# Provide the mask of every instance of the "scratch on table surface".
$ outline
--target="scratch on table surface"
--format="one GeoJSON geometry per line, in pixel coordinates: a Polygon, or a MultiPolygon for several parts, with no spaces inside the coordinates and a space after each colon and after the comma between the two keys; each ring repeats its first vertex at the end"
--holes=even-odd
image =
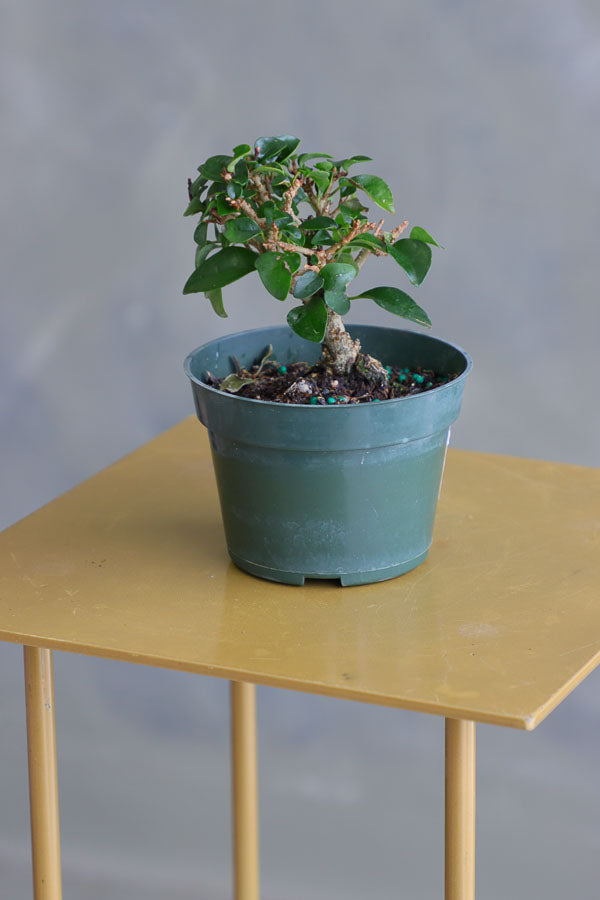
{"type": "Polygon", "coordinates": [[[559,654],[562,657],[584,650],[597,645],[600,643],[600,638],[582,645],[578,646],[574,648],[563,652],[559,654]]]}
{"type": "Polygon", "coordinates": [[[439,562],[429,564],[428,566],[413,576],[413,582],[410,587],[405,596],[404,601],[407,605],[413,594],[422,581],[423,581],[430,576],[432,572],[440,566],[440,562],[439,562]]]}
{"type": "Polygon", "coordinates": [[[12,559],[14,564],[19,568],[21,568],[21,566],[15,554],[11,551],[10,550],[10,555],[12,559]]]}
{"type": "Polygon", "coordinates": [[[474,653],[478,662],[486,667],[493,672],[503,677],[505,676],[505,671],[494,666],[478,653],[474,653]]]}
{"type": "Polygon", "coordinates": [[[26,581],[31,584],[34,588],[38,589],[47,587],[47,583],[38,584],[34,579],[27,575],[23,575],[22,578],[25,582],[26,581]]]}

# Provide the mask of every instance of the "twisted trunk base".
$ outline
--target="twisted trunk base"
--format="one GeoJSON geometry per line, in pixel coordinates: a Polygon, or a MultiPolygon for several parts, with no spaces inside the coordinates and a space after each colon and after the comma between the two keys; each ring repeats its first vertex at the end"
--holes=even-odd
{"type": "Polygon", "coordinates": [[[354,367],[369,381],[374,384],[385,384],[387,379],[387,373],[381,362],[367,354],[361,353],[361,345],[359,339],[353,339],[346,330],[341,316],[329,308],[327,327],[322,346],[322,354],[324,363],[333,373],[341,375],[349,373],[354,367]]]}
{"type": "Polygon", "coordinates": [[[327,367],[336,374],[347,374],[355,364],[361,348],[360,340],[353,339],[346,330],[341,316],[329,308],[327,326],[322,346],[323,359],[327,367]]]}

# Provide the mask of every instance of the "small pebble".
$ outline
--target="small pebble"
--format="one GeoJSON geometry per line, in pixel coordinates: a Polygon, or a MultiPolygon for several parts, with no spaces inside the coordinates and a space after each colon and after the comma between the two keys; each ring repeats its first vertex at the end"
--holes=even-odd
{"type": "Polygon", "coordinates": [[[336,399],[333,397],[328,397],[327,399],[327,403],[330,404],[334,404],[336,403],[336,399]]]}
{"type": "Polygon", "coordinates": [[[375,398],[374,397],[373,402],[380,402],[380,398],[375,398]]]}
{"type": "Polygon", "coordinates": [[[314,396],[310,398],[309,403],[312,405],[316,405],[318,402],[318,397],[314,396]]]}
{"type": "Polygon", "coordinates": [[[340,396],[337,398],[339,402],[343,403],[347,403],[348,402],[348,398],[345,396],[340,396]]]}
{"type": "Polygon", "coordinates": [[[433,387],[433,383],[431,381],[427,381],[425,385],[426,388],[430,388],[433,387]]]}
{"type": "Polygon", "coordinates": [[[413,379],[414,377],[414,381],[420,384],[423,383],[425,377],[419,374],[414,374],[413,379]]]}
{"type": "Polygon", "coordinates": [[[389,377],[390,376],[392,375],[392,369],[390,366],[386,366],[385,369],[389,377]]]}
{"type": "Polygon", "coordinates": [[[286,374],[287,372],[287,368],[285,365],[281,365],[278,369],[278,373],[281,374],[286,374]]]}
{"type": "Polygon", "coordinates": [[[399,381],[402,382],[406,382],[407,378],[407,376],[406,374],[403,374],[399,375],[399,381]]]}

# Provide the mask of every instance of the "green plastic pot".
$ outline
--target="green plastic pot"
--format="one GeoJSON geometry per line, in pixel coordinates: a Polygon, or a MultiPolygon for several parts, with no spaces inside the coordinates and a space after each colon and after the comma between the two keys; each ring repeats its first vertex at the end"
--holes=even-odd
{"type": "Polygon", "coordinates": [[[424,393],[394,400],[352,405],[290,405],[244,398],[217,390],[204,383],[207,371],[220,378],[234,371],[233,356],[244,367],[250,367],[272,344],[276,360],[282,365],[297,361],[317,362],[321,347],[301,339],[286,326],[248,331],[214,340],[194,350],[185,360],[185,371],[191,380],[197,414],[209,433],[228,549],[234,563],[251,574],[274,581],[300,585],[307,579],[338,579],[343,586],[382,581],[408,572],[424,561],[429,550],[450,428],[459,412],[466,377],[472,365],[469,356],[458,347],[425,334],[376,326],[347,326],[353,337],[359,337],[363,350],[387,364],[431,368],[441,374],[459,374],[453,381],[424,393]]]}

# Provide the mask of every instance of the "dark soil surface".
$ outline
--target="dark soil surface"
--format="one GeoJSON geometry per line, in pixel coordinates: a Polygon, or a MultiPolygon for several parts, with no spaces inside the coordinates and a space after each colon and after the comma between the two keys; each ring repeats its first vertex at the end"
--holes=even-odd
{"type": "MultiPolygon", "coordinates": [[[[387,379],[385,383],[372,383],[355,369],[346,375],[334,375],[321,363],[311,366],[300,361],[286,366],[270,360],[262,365],[256,364],[248,370],[238,368],[237,375],[239,379],[247,382],[237,389],[229,391],[241,397],[292,404],[333,405],[373,402],[403,397],[432,390],[456,378],[457,374],[442,374],[420,367],[386,366],[387,379]]],[[[206,380],[209,385],[223,390],[227,387],[222,385],[223,379],[216,379],[209,373],[206,380]]],[[[237,387],[239,383],[235,382],[231,387],[237,387]]]]}

